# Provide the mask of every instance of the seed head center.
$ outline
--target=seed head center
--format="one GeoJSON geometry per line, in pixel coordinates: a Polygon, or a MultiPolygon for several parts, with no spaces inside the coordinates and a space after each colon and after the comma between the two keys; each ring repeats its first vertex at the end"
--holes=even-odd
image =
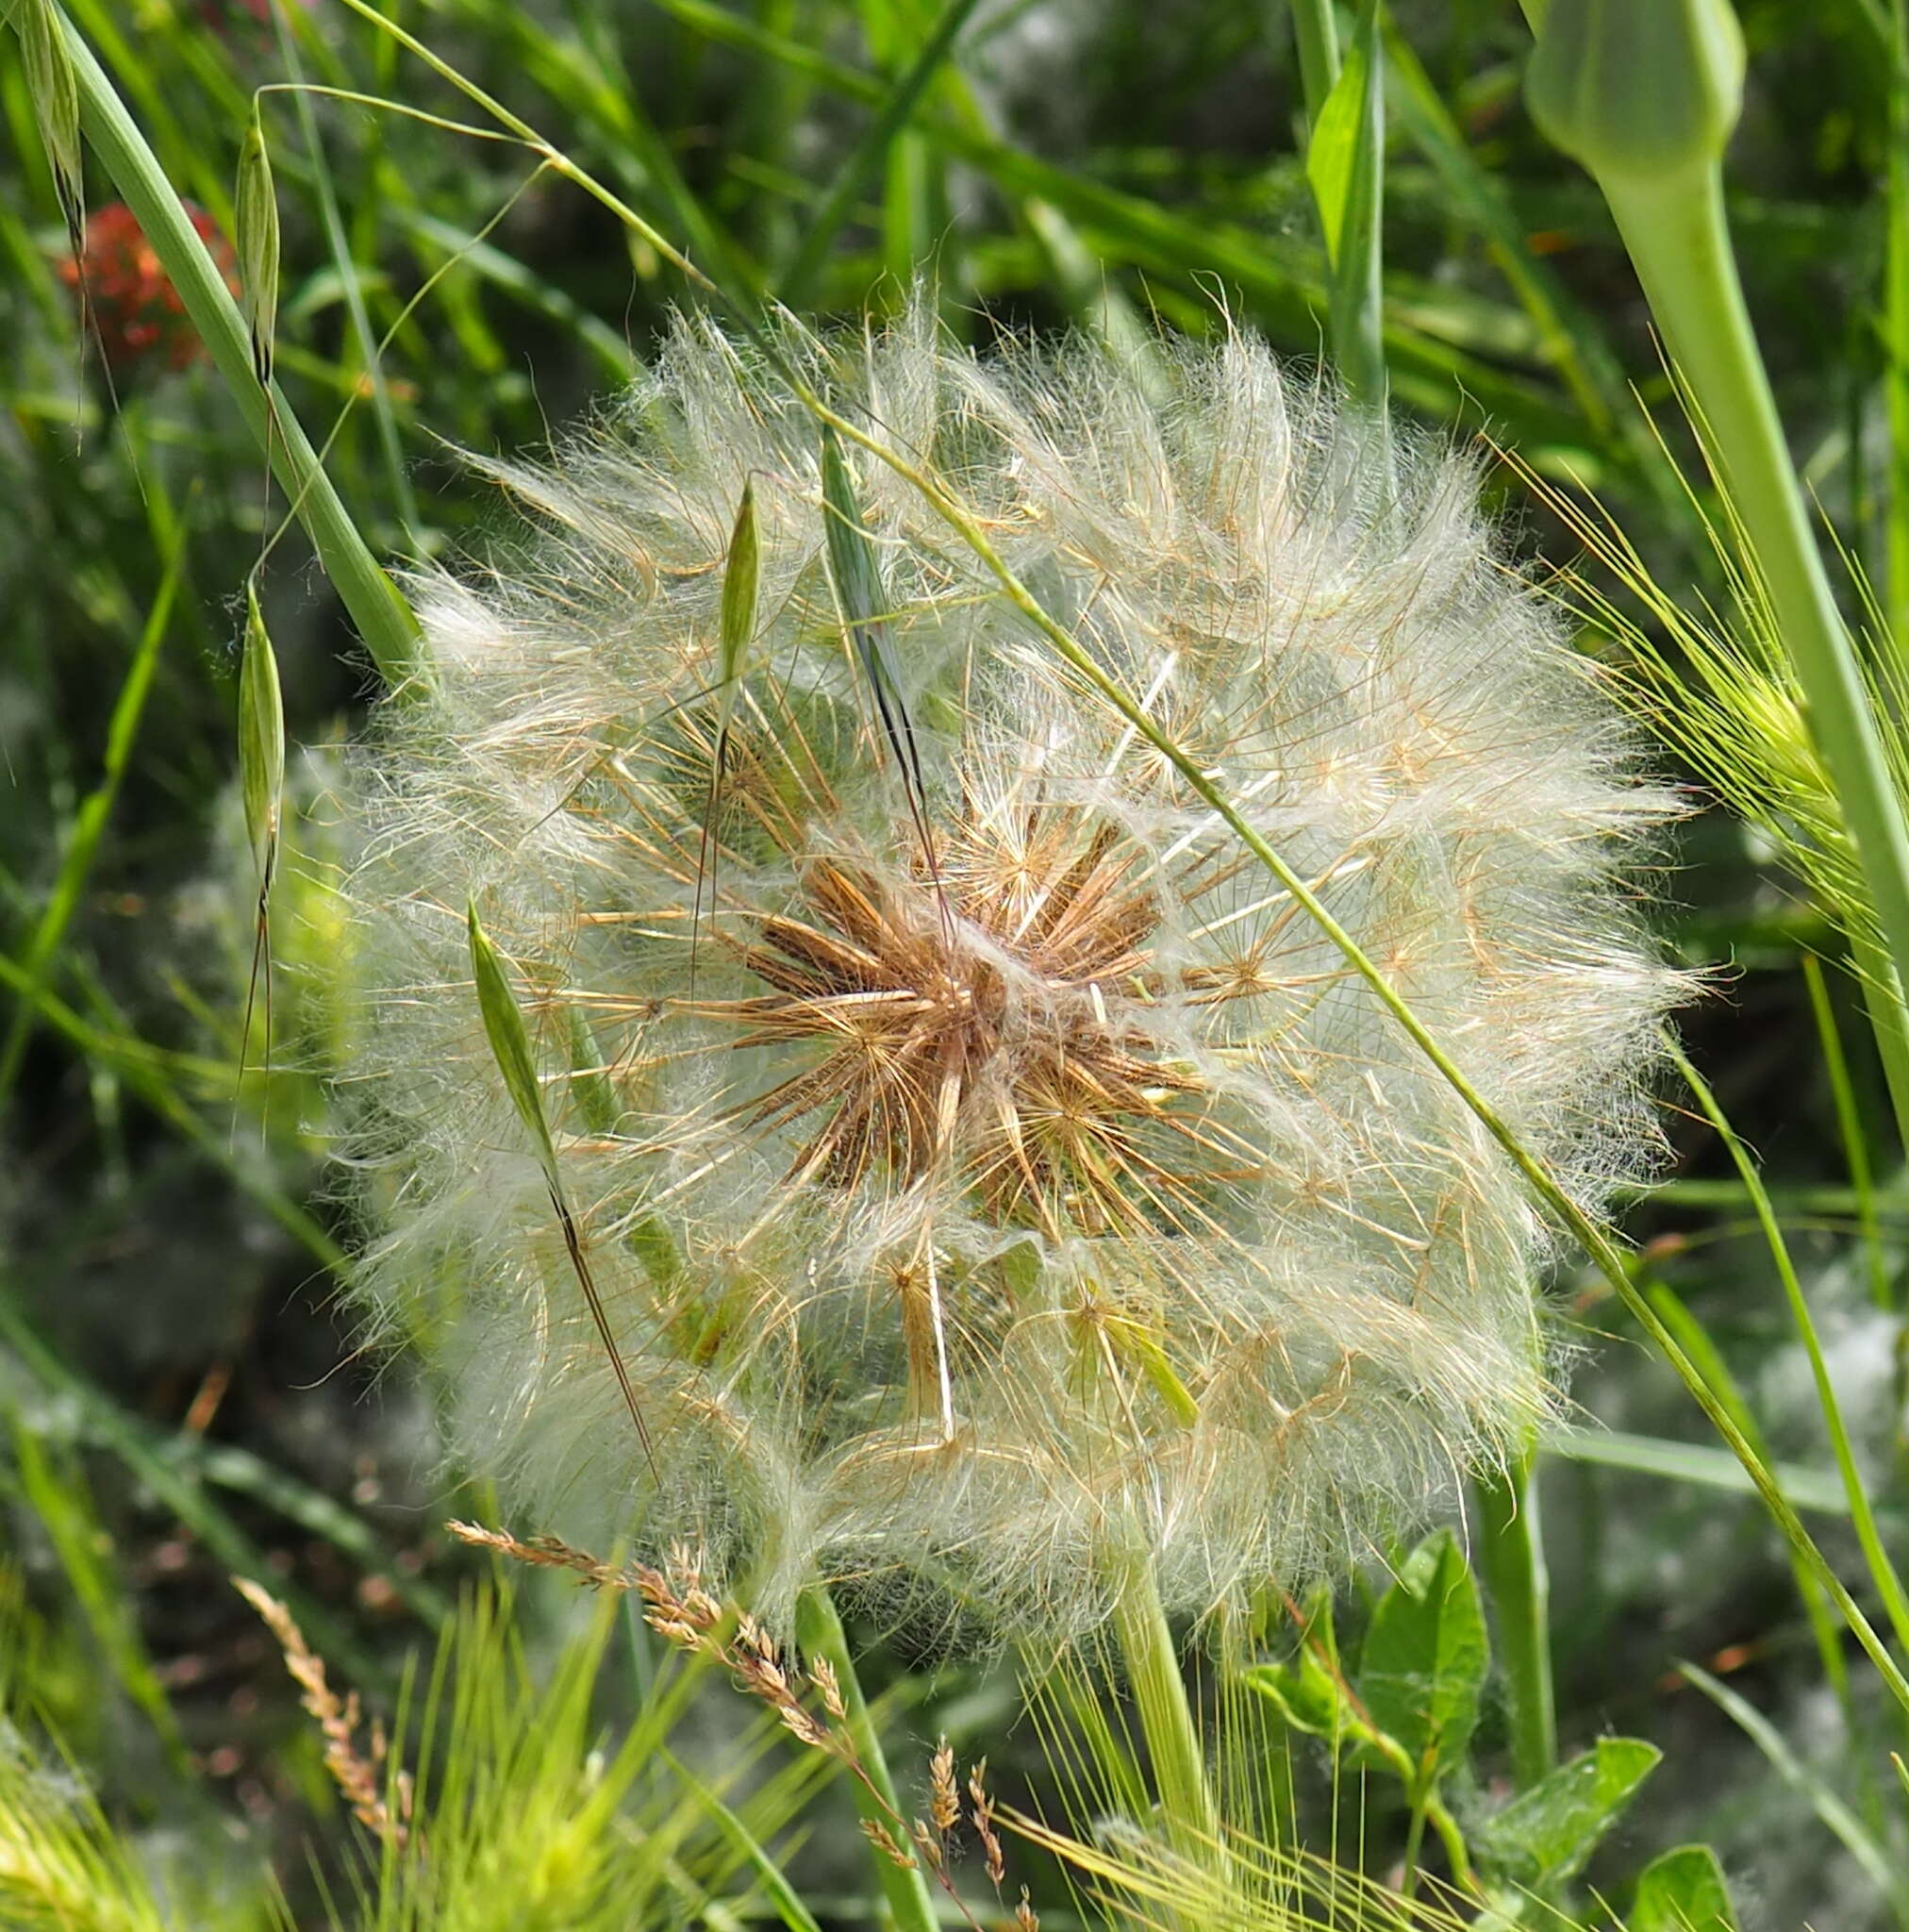
{"type": "Polygon", "coordinates": [[[971,1213],[1061,1234],[1159,1222],[1162,1202],[1183,1191],[1182,1160],[1198,1140],[1177,1102],[1201,1085],[1185,1068],[1168,1066],[1143,1017],[1160,989],[1151,949],[1159,908],[1132,849],[1075,814],[1031,810],[1011,830],[958,825],[938,876],[834,856],[808,860],[787,909],[754,918],[754,934],[732,942],[765,991],[701,1006],[702,1012],[739,1027],[734,1046],[772,1048],[770,1084],[732,1109],[756,1127],[799,1129],[791,1179],[846,1190],[873,1177],[901,1188],[921,1183],[947,1187],[971,1213]]]}

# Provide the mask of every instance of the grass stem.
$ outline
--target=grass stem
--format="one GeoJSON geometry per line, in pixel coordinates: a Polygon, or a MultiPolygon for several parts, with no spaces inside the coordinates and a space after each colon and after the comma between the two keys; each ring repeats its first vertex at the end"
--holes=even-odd
{"type": "MultiPolygon", "coordinates": [[[[1808,518],[1745,302],[1727,224],[1719,166],[1708,160],[1650,180],[1635,175],[1601,181],[1680,379],[1687,385],[1699,427],[1745,531],[1750,564],[1763,578],[1804,696],[1812,738],[1833,781],[1868,887],[1880,933],[1894,970],[1887,981],[1869,984],[1868,998],[1901,1010],[1901,975],[1909,957],[1909,824],[1897,792],[1854,641],[1840,614],[1808,518]]],[[[1879,1032],[1893,1022],[1879,1015],[1879,1032]]]]}
{"type": "Polygon", "coordinates": [[[1140,1558],[1125,1564],[1113,1622],[1151,1760],[1167,1838],[1173,1850],[1190,1864],[1207,1869],[1223,1860],[1224,1850],[1218,1810],[1207,1775],[1201,1734],[1150,1561],[1140,1558]]]}
{"type": "Polygon", "coordinates": [[[1549,1581],[1543,1548],[1536,1480],[1536,1443],[1529,1443],[1502,1468],[1480,1478],[1475,1487],[1481,1508],[1481,1531],[1475,1557],[1487,1581],[1497,1617],[1497,1634],[1506,1674],[1514,1773],[1519,1788],[1530,1789],[1554,1767],[1557,1755],[1557,1732],[1549,1628],[1549,1581]]]}
{"type": "MultiPolygon", "coordinates": [[[[796,1609],[796,1640],[805,1657],[827,1657],[842,1693],[846,1725],[868,1782],[851,1779],[851,1790],[863,1823],[898,1836],[896,1821],[904,1817],[878,1730],[862,1691],[839,1615],[828,1591],[818,1583],[802,1591],[796,1609]]],[[[919,1859],[905,1869],[898,1865],[872,1842],[869,1852],[897,1932],[936,1932],[937,1915],[919,1859]]]]}

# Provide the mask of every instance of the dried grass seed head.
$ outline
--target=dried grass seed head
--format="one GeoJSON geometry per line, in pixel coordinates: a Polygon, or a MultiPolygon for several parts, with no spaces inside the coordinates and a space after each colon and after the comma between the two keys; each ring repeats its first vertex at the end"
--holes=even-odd
{"type": "MultiPolygon", "coordinates": [[[[627,1526],[652,1550],[685,1538],[774,1620],[808,1574],[940,1591],[1004,1630],[1084,1631],[1104,1616],[1125,1551],[1149,1555],[1170,1606],[1194,1609],[1343,1562],[1381,1528],[1405,1523],[1544,1407],[1546,1364],[1535,1275],[1547,1241],[1506,1160],[1328,942],[1156,753],[1055,660],[957,535],[903,477],[855,458],[933,828],[925,852],[846,640],[828,566],[815,423],[771,371],[701,321],[685,321],[615,418],[543,468],[487,464],[534,531],[485,573],[414,587],[438,675],[431,699],[390,708],[359,763],[360,1163],[380,1231],[360,1271],[368,1303],[438,1358],[461,1454],[595,1544],[627,1526]],[[467,898],[520,976],[566,1185],[656,1447],[651,1477],[482,1036],[462,947],[467,898]],[[735,687],[714,689],[725,543],[754,481],[760,623],[735,687]]],[[[1468,461],[1432,446],[1380,459],[1364,431],[1244,335],[1175,351],[1167,403],[1088,344],[975,360],[916,314],[883,337],[785,343],[842,410],[946,481],[1020,576],[1224,789],[1388,975],[1502,1115],[1593,1210],[1651,1146],[1639,1081],[1676,981],[1652,958],[1635,909],[1641,840],[1666,815],[1594,675],[1491,544],[1468,461]]]]}

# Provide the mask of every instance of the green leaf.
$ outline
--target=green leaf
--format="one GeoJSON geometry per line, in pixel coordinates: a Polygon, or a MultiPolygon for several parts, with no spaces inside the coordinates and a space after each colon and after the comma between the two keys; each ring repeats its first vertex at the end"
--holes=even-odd
{"type": "Polygon", "coordinates": [[[1373,64],[1372,36],[1362,30],[1356,34],[1318,118],[1306,151],[1305,173],[1316,201],[1330,259],[1338,262],[1340,242],[1353,204],[1360,146],[1368,125],[1367,101],[1373,64]]]}
{"type": "Polygon", "coordinates": [[[1419,1546],[1377,1607],[1364,1643],[1357,1687],[1360,1699],[1375,1727],[1399,1742],[1419,1768],[1420,1787],[1429,1786],[1442,1769],[1460,1758],[1474,1729],[1490,1653],[1479,1591],[1466,1558],[1449,1531],[1440,1530],[1419,1546]]]}
{"type": "Polygon", "coordinates": [[[1515,1884],[1537,1887],[1567,1877],[1578,1870],[1661,1758],[1658,1748],[1640,1740],[1601,1739],[1594,1748],[1557,1769],[1482,1824],[1472,1833],[1472,1848],[1479,1861],[1515,1884]]]}
{"type": "Polygon", "coordinates": [[[1657,1857],[1639,1876],[1632,1910],[1626,1922],[1627,1932],[1737,1932],[1737,1924],[1721,1869],[1714,1852],[1708,1846],[1694,1844],[1675,1848],[1657,1857]]]}
{"type": "Polygon", "coordinates": [[[241,283],[241,308],[249,328],[254,366],[261,386],[269,386],[272,376],[279,277],[280,226],[271,165],[260,125],[256,118],[248,126],[241,153],[234,202],[235,245],[241,283]]]}
{"type": "Polygon", "coordinates": [[[1334,357],[1347,384],[1363,401],[1376,405],[1385,399],[1385,371],[1381,324],[1380,237],[1383,195],[1384,97],[1376,34],[1377,0],[1366,0],[1342,68],[1321,109],[1307,150],[1306,174],[1314,192],[1331,265],[1329,323],[1334,357]]]}

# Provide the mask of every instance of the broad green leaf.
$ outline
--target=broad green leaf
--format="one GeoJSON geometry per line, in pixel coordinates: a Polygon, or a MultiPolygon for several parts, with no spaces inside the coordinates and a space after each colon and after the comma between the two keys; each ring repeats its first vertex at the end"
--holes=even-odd
{"type": "Polygon", "coordinates": [[[1332,349],[1340,373],[1354,395],[1373,407],[1384,402],[1386,382],[1381,317],[1380,238],[1383,198],[1385,112],[1376,26],[1377,0],[1365,0],[1344,63],[1320,113],[1307,150],[1306,172],[1315,195],[1331,266],[1329,320],[1332,349]]]}
{"type": "Polygon", "coordinates": [[[1627,1932],[1737,1932],[1737,1924],[1721,1869],[1714,1852],[1708,1846],[1695,1844],[1673,1848],[1652,1862],[1638,1879],[1634,1904],[1626,1922],[1627,1932]]]}
{"type": "Polygon", "coordinates": [[[235,245],[241,283],[241,308],[249,328],[254,366],[261,386],[269,386],[272,375],[279,279],[280,225],[271,164],[260,124],[256,118],[248,126],[241,153],[234,202],[235,245]]]}
{"type": "Polygon", "coordinates": [[[1479,1861],[1514,1884],[1537,1888],[1576,1873],[1659,1761],[1658,1748],[1640,1740],[1601,1739],[1594,1748],[1557,1769],[1474,1830],[1471,1846],[1479,1861]]]}
{"type": "Polygon", "coordinates": [[[1375,1609],[1364,1644],[1356,1690],[1374,1726],[1403,1745],[1427,1785],[1462,1756],[1474,1728],[1488,1664],[1488,1641],[1478,1589],[1466,1558],[1449,1531],[1439,1531],[1418,1547],[1375,1609]]]}
{"type": "Polygon", "coordinates": [[[1336,265],[1340,253],[1340,243],[1354,196],[1360,149],[1369,125],[1368,97],[1372,76],[1374,50],[1372,36],[1361,26],[1347,50],[1341,69],[1320,113],[1306,150],[1305,171],[1317,205],[1330,259],[1336,265]]]}

